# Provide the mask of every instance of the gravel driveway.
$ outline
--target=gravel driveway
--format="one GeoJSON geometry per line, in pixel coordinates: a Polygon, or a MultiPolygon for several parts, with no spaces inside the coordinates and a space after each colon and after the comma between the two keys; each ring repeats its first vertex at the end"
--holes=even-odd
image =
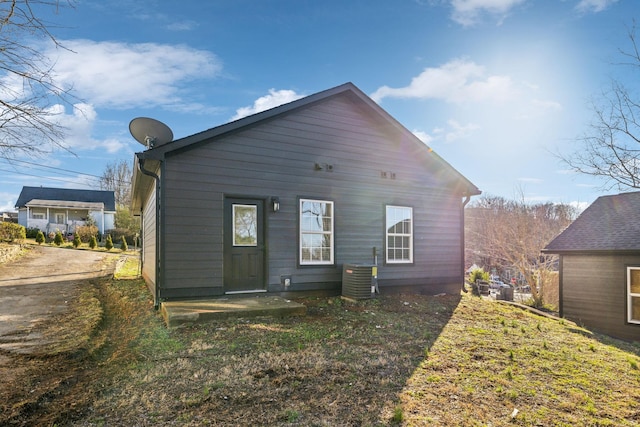
{"type": "MultiPolygon", "coordinates": [[[[40,335],[37,331],[36,326],[45,322],[53,316],[65,312],[69,302],[77,296],[82,286],[88,279],[111,275],[119,255],[102,252],[45,246],[32,246],[28,253],[17,260],[0,265],[0,352],[12,352],[26,354],[36,350],[39,344],[40,335]]],[[[2,358],[0,353],[0,365],[2,358]]]]}

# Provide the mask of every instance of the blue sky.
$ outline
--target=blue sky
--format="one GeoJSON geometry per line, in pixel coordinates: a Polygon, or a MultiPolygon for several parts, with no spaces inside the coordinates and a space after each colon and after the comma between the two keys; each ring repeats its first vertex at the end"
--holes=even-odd
{"type": "Polygon", "coordinates": [[[11,165],[0,159],[0,211],[11,210],[23,185],[97,189],[96,177],[101,175],[107,163],[124,159],[133,163],[133,153],[144,149],[129,135],[128,124],[134,117],[155,117],[169,126],[177,139],[220,125],[234,119],[351,81],[488,195],[587,205],[600,195],[620,192],[601,189],[603,182],[570,173],[553,153],[574,151],[593,117],[589,102],[609,87],[611,77],[638,89],[638,72],[620,65],[620,49],[631,49],[628,33],[640,11],[637,0],[259,0],[178,1],[78,0],[74,8],[44,9],[39,15],[56,26],[50,30],[68,50],[33,41],[51,60],[58,84],[73,89],[75,105],[59,105],[59,121],[67,128],[65,143],[74,154],[59,150],[41,159],[19,157],[11,165]]]}

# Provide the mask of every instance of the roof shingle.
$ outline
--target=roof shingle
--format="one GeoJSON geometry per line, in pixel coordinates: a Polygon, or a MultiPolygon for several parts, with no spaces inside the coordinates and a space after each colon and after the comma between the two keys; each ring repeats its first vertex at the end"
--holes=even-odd
{"type": "Polygon", "coordinates": [[[629,251],[640,250],[640,191],[608,196],[602,196],[597,199],[571,224],[563,232],[550,242],[543,251],[549,253],[554,253],[578,251],[629,251]]]}
{"type": "Polygon", "coordinates": [[[95,190],[69,189],[61,188],[39,187],[30,187],[24,186],[17,200],[15,207],[17,208],[24,207],[30,201],[34,199],[64,201],[80,202],[103,203],[105,211],[115,211],[115,196],[113,191],[95,190]]]}

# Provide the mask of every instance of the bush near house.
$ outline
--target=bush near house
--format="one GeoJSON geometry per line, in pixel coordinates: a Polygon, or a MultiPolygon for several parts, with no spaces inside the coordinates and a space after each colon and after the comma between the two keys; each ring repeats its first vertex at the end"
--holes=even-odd
{"type": "Polygon", "coordinates": [[[136,232],[129,229],[123,228],[114,228],[116,229],[109,230],[105,233],[115,236],[121,236],[124,240],[125,238],[128,245],[133,245],[136,237],[136,232]]]}
{"type": "Polygon", "coordinates": [[[26,231],[24,226],[15,223],[7,222],[2,222],[0,225],[0,241],[5,241],[9,242],[20,241],[26,238],[26,231]]]}
{"type": "Polygon", "coordinates": [[[60,246],[64,243],[64,239],[61,232],[59,231],[58,230],[55,234],[54,239],[55,240],[53,240],[56,246],[60,246]]]}
{"type": "Polygon", "coordinates": [[[106,241],[105,244],[105,249],[109,251],[110,250],[113,248],[113,242],[111,236],[112,235],[107,235],[106,241]]]}
{"type": "Polygon", "coordinates": [[[95,236],[91,236],[90,240],[89,241],[89,246],[91,249],[95,249],[96,248],[98,244],[97,245],[97,240],[95,236]]]}
{"type": "Polygon", "coordinates": [[[128,250],[128,247],[127,242],[124,236],[122,236],[121,241],[121,249],[123,252],[128,250]]]}
{"type": "Polygon", "coordinates": [[[38,233],[42,233],[42,231],[40,229],[32,227],[30,227],[26,229],[26,238],[37,238],[38,233]]]}
{"type": "Polygon", "coordinates": [[[45,237],[43,232],[39,230],[38,231],[35,237],[35,239],[36,243],[41,244],[45,242],[45,237]]]}
{"type": "Polygon", "coordinates": [[[91,237],[94,237],[98,235],[98,230],[97,226],[93,225],[85,225],[76,227],[75,234],[79,236],[81,242],[86,243],[90,242],[91,237]]]}
{"type": "Polygon", "coordinates": [[[474,283],[478,280],[485,281],[489,282],[490,278],[489,273],[484,271],[482,268],[476,268],[471,271],[469,275],[469,282],[473,284],[474,283]]]}

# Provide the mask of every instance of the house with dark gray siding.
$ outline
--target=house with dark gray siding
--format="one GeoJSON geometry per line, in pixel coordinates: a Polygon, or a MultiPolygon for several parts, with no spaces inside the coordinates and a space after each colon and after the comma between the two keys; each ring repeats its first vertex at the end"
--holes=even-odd
{"type": "Polygon", "coordinates": [[[464,279],[464,207],[472,195],[481,194],[477,188],[353,84],[348,83],[269,110],[136,153],[132,190],[132,211],[142,216],[142,273],[158,305],[161,301],[210,298],[236,294],[271,295],[340,294],[344,264],[371,264],[377,260],[378,286],[381,293],[408,292],[431,294],[460,292],[464,279]]]}
{"type": "Polygon", "coordinates": [[[566,229],[546,246],[544,253],[559,254],[559,293],[560,315],[596,331],[622,339],[640,341],[640,191],[599,197],[566,229]]]}

